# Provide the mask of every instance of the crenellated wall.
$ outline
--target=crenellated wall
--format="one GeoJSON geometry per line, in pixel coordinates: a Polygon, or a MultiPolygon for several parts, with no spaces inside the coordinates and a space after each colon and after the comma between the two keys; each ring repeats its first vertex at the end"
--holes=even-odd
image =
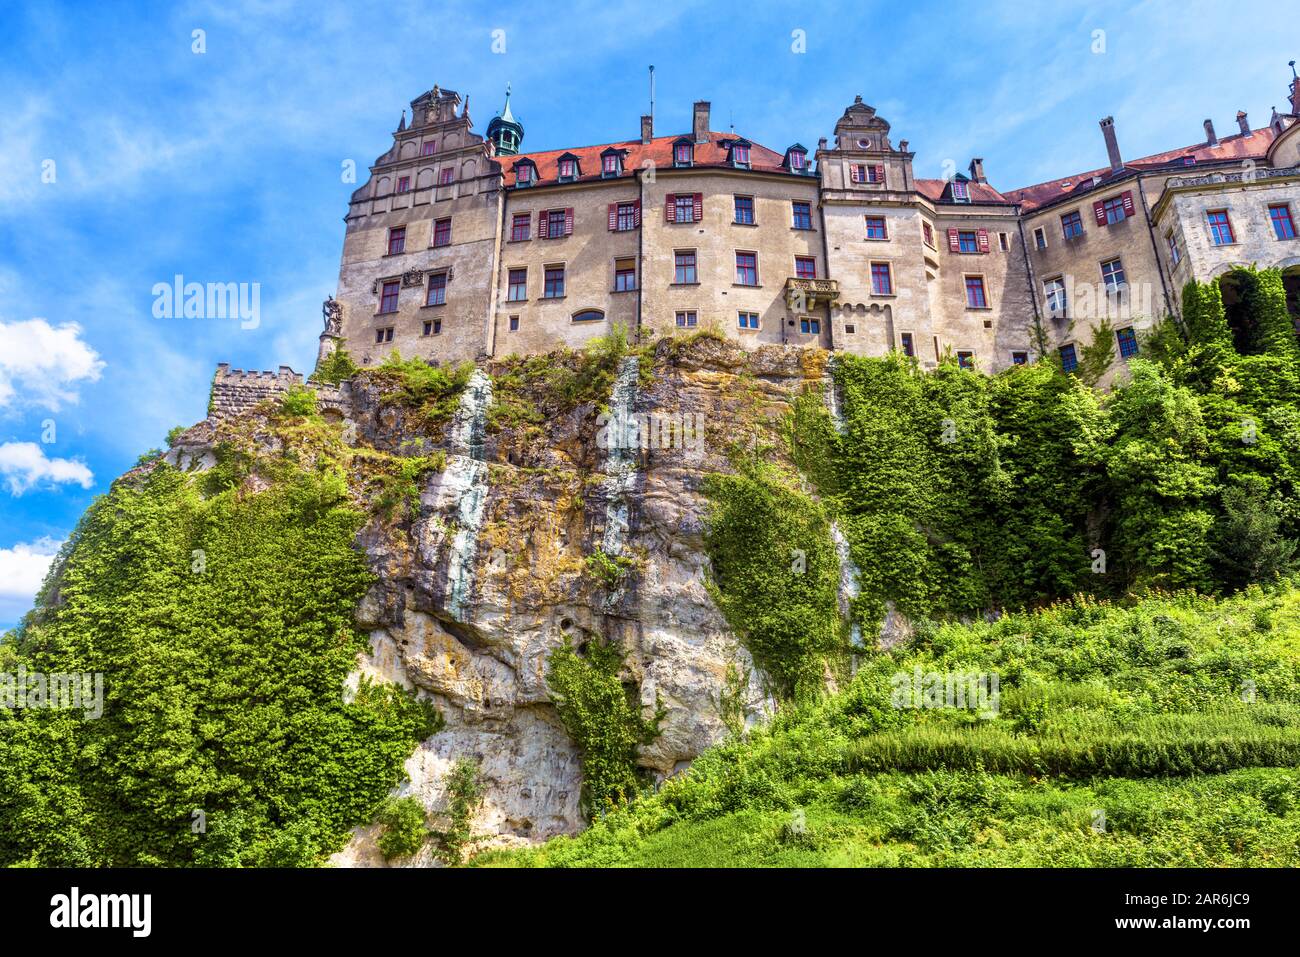
{"type": "Polygon", "coordinates": [[[262,401],[280,396],[293,387],[306,385],[316,392],[318,405],[322,409],[331,409],[345,414],[348,407],[348,385],[336,386],[304,382],[304,377],[286,365],[279,366],[277,371],[248,371],[231,368],[228,363],[219,363],[210,392],[209,418],[215,420],[225,419],[245,414],[262,401]]]}

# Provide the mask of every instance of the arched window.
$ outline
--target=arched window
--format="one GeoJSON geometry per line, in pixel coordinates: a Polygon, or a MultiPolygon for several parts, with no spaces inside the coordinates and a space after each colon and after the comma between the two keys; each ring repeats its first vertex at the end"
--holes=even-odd
{"type": "Polygon", "coordinates": [[[575,313],[572,317],[572,322],[596,322],[603,321],[605,316],[602,311],[595,309],[589,309],[575,313]]]}

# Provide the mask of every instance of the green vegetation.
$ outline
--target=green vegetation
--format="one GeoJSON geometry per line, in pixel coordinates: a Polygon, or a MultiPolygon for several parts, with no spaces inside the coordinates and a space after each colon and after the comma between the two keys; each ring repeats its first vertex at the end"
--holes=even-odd
{"type": "Polygon", "coordinates": [[[642,716],[635,682],[625,687],[620,677],[624,660],[617,646],[593,639],[578,649],[569,641],[549,655],[547,683],[560,717],[581,755],[583,774],[583,805],[588,815],[601,815],[631,799],[637,791],[636,748],[657,738],[662,709],[648,720],[642,716]]]}
{"type": "Polygon", "coordinates": [[[719,609],[781,698],[793,699],[816,693],[822,686],[828,662],[838,663],[845,650],[837,603],[838,567],[827,512],[812,497],[787,483],[774,467],[752,460],[743,464],[740,475],[709,475],[705,488],[711,502],[706,540],[713,571],[710,590],[719,609]]]}
{"type": "Polygon", "coordinates": [[[374,500],[374,505],[377,512],[389,519],[398,518],[407,519],[415,515],[420,505],[420,479],[427,474],[444,470],[446,463],[446,455],[441,449],[426,455],[416,456],[396,457],[386,462],[390,468],[379,475],[380,489],[374,500]]]}
{"type": "Polygon", "coordinates": [[[635,565],[634,560],[622,555],[611,556],[605,553],[602,548],[597,548],[593,553],[587,556],[586,563],[588,573],[605,588],[609,590],[617,589],[635,565]]]}
{"type": "Polygon", "coordinates": [[[649,349],[636,349],[629,345],[626,328],[616,323],[607,336],[592,339],[579,351],[563,349],[547,354],[524,357],[513,356],[503,360],[494,376],[493,404],[489,411],[489,428],[494,431],[509,428],[539,429],[549,416],[566,413],[581,404],[590,402],[602,406],[609,400],[620,363],[628,355],[638,354],[643,374],[648,370],[652,355],[649,349]]]}
{"type": "Polygon", "coordinates": [[[1147,357],[1127,360],[1127,374],[1109,394],[1097,393],[1081,380],[1097,381],[1113,359],[1113,334],[1104,326],[1082,357],[1079,377],[1043,362],[988,377],[969,374],[946,362],[929,375],[898,355],[877,359],[838,355],[832,371],[843,398],[844,435],[836,435],[796,401],[789,432],[792,458],[847,534],[861,576],[862,594],[855,612],[865,631],[873,631],[889,604],[914,617],[971,616],[990,608],[1031,607],[1082,591],[1111,598],[1154,588],[1194,588],[1205,593],[1224,593],[1293,572],[1300,539],[1300,441],[1300,360],[1280,329],[1288,320],[1275,271],[1231,273],[1241,292],[1231,311],[1235,328],[1259,329],[1247,336],[1256,352],[1236,351],[1218,284],[1190,284],[1184,292],[1185,328],[1165,319],[1145,339],[1147,357]]]}
{"type": "Polygon", "coordinates": [[[382,399],[383,403],[402,405],[416,409],[427,424],[440,425],[451,419],[459,404],[460,396],[475,368],[473,362],[463,362],[454,366],[435,366],[420,358],[404,359],[395,351],[371,374],[387,387],[382,399]]]}
{"type": "Polygon", "coordinates": [[[484,786],[479,776],[479,764],[474,758],[460,758],[454,762],[445,780],[448,826],[447,830],[434,832],[439,841],[438,857],[451,866],[462,863],[464,850],[471,840],[470,821],[473,814],[481,804],[484,796],[484,786]]]}
{"type": "Polygon", "coordinates": [[[376,821],[382,828],[377,844],[386,860],[412,855],[422,847],[430,834],[426,823],[424,807],[417,798],[408,796],[403,798],[388,798],[382,803],[376,816],[376,821]]]}
{"type": "Polygon", "coordinates": [[[573,866],[1300,866],[1300,590],[1289,580],[1268,591],[1253,587],[1233,598],[1217,600],[1184,592],[1119,603],[1080,599],[977,624],[921,623],[914,645],[864,658],[853,680],[838,694],[788,706],[769,724],[705,752],[689,771],[601,819],[576,838],[558,838],[527,852],[483,852],[474,862],[485,865],[573,866]],[[1000,676],[991,714],[960,707],[898,707],[919,702],[897,697],[900,684],[919,670],[923,675],[979,674],[1000,676]]]}
{"type": "MultiPolygon", "coordinates": [[[[314,456],[297,444],[256,460],[258,474],[274,479],[270,488],[255,493],[240,484],[255,466],[251,452],[230,441],[222,446],[219,465],[200,482],[160,463],[147,473],[122,480],[91,506],[55,565],[32,614],[0,643],[0,672],[85,672],[103,675],[103,716],[46,708],[0,709],[0,863],[73,866],[299,866],[316,864],[343,845],[352,826],[367,822],[399,778],[412,747],[437,729],[439,717],[430,707],[393,686],[363,683],[348,702],[342,686],[367,638],[352,627],[352,612],[371,581],[353,539],[364,517],[346,499],[347,485],[328,454],[314,456]]],[[[283,426],[325,444],[329,431],[308,421],[283,426]]]]}
{"type": "Polygon", "coordinates": [[[315,391],[309,387],[301,386],[292,386],[280,397],[279,410],[282,415],[289,416],[309,416],[315,414],[317,410],[317,404],[315,391]]]}
{"type": "Polygon", "coordinates": [[[351,379],[359,370],[344,347],[339,346],[324,359],[310,378],[312,382],[328,385],[338,385],[347,380],[351,379]]]}

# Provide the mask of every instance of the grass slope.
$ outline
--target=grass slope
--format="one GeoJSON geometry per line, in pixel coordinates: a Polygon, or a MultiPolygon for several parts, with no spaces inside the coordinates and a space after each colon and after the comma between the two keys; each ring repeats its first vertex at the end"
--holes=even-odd
{"type": "Polygon", "coordinates": [[[1300,590],[1291,582],[1218,601],[1186,593],[1158,595],[1127,604],[1079,600],[972,625],[946,624],[922,627],[911,645],[861,660],[855,677],[837,695],[783,711],[771,724],[706,752],[687,773],[599,820],[578,837],[557,839],[532,850],[484,852],[474,862],[486,866],[1297,866],[1300,858],[1300,590]],[[894,675],[922,673],[999,675],[999,697],[993,718],[962,708],[894,707],[894,675]]]}

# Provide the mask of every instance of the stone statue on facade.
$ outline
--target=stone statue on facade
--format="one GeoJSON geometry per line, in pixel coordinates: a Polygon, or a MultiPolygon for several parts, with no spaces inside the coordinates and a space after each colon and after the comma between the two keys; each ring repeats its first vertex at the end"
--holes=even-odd
{"type": "Polygon", "coordinates": [[[329,295],[322,305],[322,313],[324,321],[324,330],[327,335],[334,336],[341,336],[343,312],[342,304],[329,295]]]}

